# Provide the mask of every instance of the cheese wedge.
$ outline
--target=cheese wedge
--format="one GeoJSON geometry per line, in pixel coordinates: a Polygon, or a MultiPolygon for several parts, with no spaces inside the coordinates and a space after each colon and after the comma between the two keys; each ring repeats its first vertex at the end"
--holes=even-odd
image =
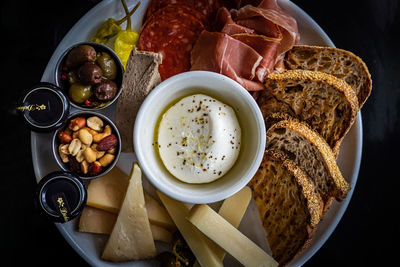
{"type": "Polygon", "coordinates": [[[110,234],[117,218],[117,215],[109,212],[88,206],[85,206],[80,217],[79,222],[79,231],[84,232],[102,234],[110,234]]]}
{"type": "Polygon", "coordinates": [[[127,189],[129,181],[129,177],[118,168],[114,167],[110,172],[103,176],[99,178],[91,180],[91,181],[87,189],[87,205],[92,207],[101,209],[117,214],[119,211],[127,189]]]}
{"type": "Polygon", "coordinates": [[[118,262],[123,261],[144,259],[156,256],[156,250],[145,205],[141,176],[141,171],[137,163],[133,164],[128,187],[117,219],[110,236],[106,244],[102,255],[102,259],[118,262]]]}
{"type": "MultiPolygon", "coordinates": [[[[117,214],[118,214],[129,182],[129,177],[117,167],[114,167],[109,173],[99,178],[92,180],[89,185],[87,191],[88,198],[86,204],[89,206],[100,209],[117,214]]],[[[164,227],[170,230],[174,230],[176,229],[175,225],[164,207],[163,207],[153,198],[149,195],[145,193],[145,201],[149,219],[151,223],[164,227]]]]}
{"type": "Polygon", "coordinates": [[[207,205],[203,204],[199,205],[195,205],[191,210],[188,216],[188,220],[204,234],[234,257],[245,266],[258,266],[278,266],[278,263],[262,249],[233,226],[207,205]]]}
{"type": "Polygon", "coordinates": [[[223,266],[222,262],[217,256],[214,251],[217,246],[212,242],[193,226],[190,222],[186,220],[187,215],[189,214],[190,208],[188,204],[175,200],[167,196],[159,191],[157,193],[177,227],[180,232],[195,256],[199,262],[201,266],[213,267],[214,266],[223,266]]]}
{"type": "MultiPolygon", "coordinates": [[[[85,206],[80,217],[79,222],[79,231],[82,232],[100,234],[104,234],[109,235],[112,230],[117,218],[117,215],[106,211],[88,206],[85,206]]],[[[157,225],[150,224],[151,229],[153,238],[155,241],[159,241],[169,243],[172,241],[172,233],[164,228],[157,225]]]]}

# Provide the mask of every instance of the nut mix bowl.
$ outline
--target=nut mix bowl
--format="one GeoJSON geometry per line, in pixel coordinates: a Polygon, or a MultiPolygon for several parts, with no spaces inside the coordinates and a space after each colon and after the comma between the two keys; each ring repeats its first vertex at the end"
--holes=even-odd
{"type": "Polygon", "coordinates": [[[119,58],[112,49],[102,44],[90,42],[81,42],[69,47],[60,57],[55,67],[54,78],[56,85],[60,87],[69,100],[73,107],[83,110],[98,110],[106,108],[114,103],[121,93],[121,89],[124,68],[119,58]]]}
{"type": "Polygon", "coordinates": [[[85,111],[72,114],[59,129],[54,132],[52,140],[52,151],[58,165],[65,171],[69,171],[74,173],[82,179],[91,179],[100,177],[110,171],[115,165],[120,155],[121,149],[121,138],[118,129],[112,121],[104,115],[95,112],[85,111]]]}

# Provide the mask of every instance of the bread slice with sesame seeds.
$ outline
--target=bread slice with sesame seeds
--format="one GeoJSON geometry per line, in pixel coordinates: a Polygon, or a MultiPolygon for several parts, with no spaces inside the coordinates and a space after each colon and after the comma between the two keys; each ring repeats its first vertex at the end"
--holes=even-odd
{"type": "Polygon", "coordinates": [[[340,79],[325,73],[316,71],[300,70],[291,70],[279,74],[273,73],[269,74],[265,82],[265,90],[261,91],[260,95],[257,101],[265,119],[273,113],[285,113],[295,118],[308,124],[311,128],[319,133],[325,139],[336,155],[338,154],[340,143],[351,127],[355,120],[358,109],[358,102],[356,94],[347,83],[340,79]]]}
{"type": "Polygon", "coordinates": [[[315,192],[309,177],[291,160],[281,151],[272,149],[266,150],[261,164],[257,172],[249,184],[253,192],[253,196],[265,229],[267,234],[267,239],[274,258],[282,267],[288,263],[307,246],[312,237],[321,218],[323,203],[319,194],[315,192]]]}
{"type": "Polygon", "coordinates": [[[324,213],[326,212],[331,203],[332,199],[342,200],[350,190],[350,186],[341,173],[336,163],[335,157],[325,140],[314,131],[306,124],[301,122],[290,120],[283,120],[273,125],[267,132],[266,149],[277,149],[283,152],[301,168],[311,179],[316,191],[320,194],[324,204],[324,213]]]}
{"type": "Polygon", "coordinates": [[[360,110],[361,108],[371,93],[372,87],[372,81],[371,76],[366,65],[361,58],[348,51],[341,49],[329,47],[317,46],[297,45],[287,52],[284,61],[286,69],[290,70],[299,69],[324,72],[333,75],[338,78],[342,79],[352,87],[357,96],[360,110]]]}

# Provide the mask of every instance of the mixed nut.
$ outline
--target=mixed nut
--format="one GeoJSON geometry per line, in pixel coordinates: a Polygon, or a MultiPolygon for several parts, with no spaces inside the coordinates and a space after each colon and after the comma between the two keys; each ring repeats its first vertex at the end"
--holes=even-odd
{"type": "Polygon", "coordinates": [[[103,169],[113,162],[116,156],[118,142],[118,138],[114,135],[110,125],[105,125],[104,121],[99,116],[92,116],[87,118],[83,117],[72,118],[64,129],[58,132],[57,136],[61,143],[58,147],[58,153],[63,163],[68,163],[71,171],[80,175],[97,175],[103,171],[103,169]]]}
{"type": "Polygon", "coordinates": [[[109,53],[102,51],[96,51],[92,45],[82,44],[71,49],[67,55],[65,60],[61,68],[62,72],[60,78],[64,88],[68,88],[68,94],[72,102],[86,108],[98,108],[108,104],[117,94],[118,88],[116,81],[118,71],[116,63],[109,53]]]}

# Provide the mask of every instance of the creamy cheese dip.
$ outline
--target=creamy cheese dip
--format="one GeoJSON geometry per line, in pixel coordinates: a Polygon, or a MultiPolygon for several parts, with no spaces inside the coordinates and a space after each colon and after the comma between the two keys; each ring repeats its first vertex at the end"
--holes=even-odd
{"type": "Polygon", "coordinates": [[[170,108],[163,114],[159,125],[157,145],[160,156],[163,163],[170,173],[180,180],[187,183],[206,183],[211,182],[221,177],[229,171],[236,161],[240,151],[241,133],[241,129],[234,110],[229,106],[209,96],[201,94],[195,94],[182,99],[170,108]]]}

